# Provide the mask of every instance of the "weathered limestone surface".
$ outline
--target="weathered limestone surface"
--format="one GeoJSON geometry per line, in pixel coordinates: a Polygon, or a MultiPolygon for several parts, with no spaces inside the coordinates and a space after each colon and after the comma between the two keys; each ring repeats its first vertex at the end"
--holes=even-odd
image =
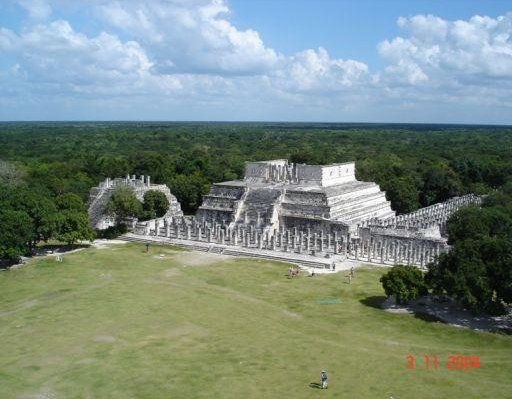
{"type": "Polygon", "coordinates": [[[376,183],[356,181],[354,163],[337,164],[324,166],[318,165],[290,164],[287,160],[268,161],[247,163],[244,180],[227,182],[214,184],[209,194],[205,196],[197,214],[198,218],[210,222],[216,222],[251,225],[264,229],[276,229],[280,227],[305,229],[309,228],[318,231],[328,230],[345,232],[356,229],[359,222],[373,218],[387,218],[395,216],[384,194],[376,183]]]}
{"type": "Polygon", "coordinates": [[[89,199],[86,205],[88,210],[89,222],[92,227],[98,229],[105,229],[114,225],[114,220],[105,213],[105,207],[116,188],[120,186],[126,186],[133,190],[137,199],[142,202],[145,193],[150,190],[162,192],[166,197],[170,204],[169,209],[165,217],[178,216],[182,216],[181,207],[175,196],[171,194],[170,190],[165,184],[152,184],[150,180],[150,176],[141,175],[139,179],[134,175],[130,176],[128,175],[124,178],[114,178],[116,179],[107,178],[97,186],[92,188],[90,191],[89,199]]]}
{"type": "Polygon", "coordinates": [[[396,216],[378,185],[374,183],[356,181],[354,163],[323,166],[290,164],[285,160],[246,163],[245,180],[219,183],[214,184],[194,217],[182,216],[181,211],[163,218],[137,224],[135,233],[140,235],[162,237],[167,239],[201,243],[202,249],[206,244],[213,252],[265,254],[274,253],[289,254],[290,258],[308,258],[323,265],[347,259],[390,265],[397,264],[409,264],[423,268],[440,254],[449,250],[444,234],[447,220],[459,207],[480,204],[481,197],[470,195],[453,198],[446,202],[424,208],[410,214],[396,216]]]}

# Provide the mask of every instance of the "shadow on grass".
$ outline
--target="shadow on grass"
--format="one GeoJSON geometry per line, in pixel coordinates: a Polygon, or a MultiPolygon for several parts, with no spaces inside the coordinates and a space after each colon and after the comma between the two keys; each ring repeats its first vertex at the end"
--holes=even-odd
{"type": "Polygon", "coordinates": [[[436,322],[445,323],[442,319],[434,315],[428,314],[429,313],[418,312],[414,312],[414,317],[421,320],[429,322],[436,322]]]}
{"type": "Polygon", "coordinates": [[[315,382],[311,382],[309,385],[310,388],[321,389],[322,389],[322,385],[319,383],[315,382]]]}
{"type": "Polygon", "coordinates": [[[382,309],[382,305],[385,300],[386,300],[386,296],[371,296],[360,300],[360,303],[367,306],[379,309],[382,309]]]}

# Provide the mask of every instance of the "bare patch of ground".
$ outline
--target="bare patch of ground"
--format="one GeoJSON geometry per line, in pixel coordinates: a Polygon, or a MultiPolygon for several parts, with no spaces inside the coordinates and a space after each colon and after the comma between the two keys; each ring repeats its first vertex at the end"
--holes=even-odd
{"type": "Polygon", "coordinates": [[[168,254],[172,255],[172,259],[178,263],[183,266],[210,266],[216,263],[233,260],[233,258],[229,256],[225,255],[221,255],[216,253],[212,253],[192,251],[186,251],[188,252],[181,251],[165,250],[164,252],[168,254]]]}
{"type": "Polygon", "coordinates": [[[163,276],[167,278],[174,277],[178,276],[182,274],[180,270],[176,268],[168,268],[170,269],[165,269],[162,273],[163,276]]]}
{"type": "Polygon", "coordinates": [[[47,390],[42,391],[42,392],[34,394],[23,395],[17,398],[22,399],[55,399],[57,398],[56,394],[48,390],[47,390]]]}
{"type": "Polygon", "coordinates": [[[113,239],[111,240],[102,239],[98,239],[94,241],[93,240],[92,246],[98,249],[102,249],[109,248],[113,245],[116,245],[127,244],[127,241],[113,239]]]}
{"type": "Polygon", "coordinates": [[[32,299],[21,302],[20,304],[19,304],[13,309],[8,311],[0,312],[0,317],[8,316],[9,315],[30,308],[39,304],[39,301],[36,299],[32,299]]]}
{"type": "Polygon", "coordinates": [[[114,337],[109,335],[100,335],[92,338],[93,341],[99,343],[113,343],[117,341],[118,340],[114,337]]]}
{"type": "Polygon", "coordinates": [[[302,316],[298,314],[287,310],[283,310],[283,314],[288,317],[294,319],[300,319],[301,317],[302,316]]]}
{"type": "Polygon", "coordinates": [[[184,324],[168,331],[166,335],[169,338],[177,338],[189,336],[198,337],[206,337],[210,335],[208,330],[200,326],[193,324],[184,324]]]}

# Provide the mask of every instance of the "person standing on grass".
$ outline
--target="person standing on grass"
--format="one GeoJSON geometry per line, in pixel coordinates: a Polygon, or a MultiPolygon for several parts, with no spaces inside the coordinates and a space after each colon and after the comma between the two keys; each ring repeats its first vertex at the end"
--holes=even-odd
{"type": "Polygon", "coordinates": [[[328,387],[328,379],[327,374],[325,370],[324,369],[321,373],[322,389],[327,389],[328,387]]]}

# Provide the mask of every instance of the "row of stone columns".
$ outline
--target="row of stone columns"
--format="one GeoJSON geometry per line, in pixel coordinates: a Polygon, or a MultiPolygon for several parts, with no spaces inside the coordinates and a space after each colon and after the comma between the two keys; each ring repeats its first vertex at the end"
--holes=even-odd
{"type": "Polygon", "coordinates": [[[331,233],[304,231],[294,228],[263,231],[252,226],[239,226],[231,227],[225,224],[218,223],[211,225],[204,222],[190,221],[186,223],[182,217],[175,219],[157,219],[153,221],[154,229],[150,229],[150,222],[146,223],[144,234],[160,236],[170,238],[244,247],[248,248],[272,250],[321,256],[330,255],[339,255],[353,259],[375,263],[392,264],[408,264],[424,267],[447,249],[445,241],[437,240],[419,239],[403,237],[371,236],[367,239],[355,238],[350,239],[347,235],[337,232],[331,233]]]}
{"type": "Polygon", "coordinates": [[[360,227],[366,227],[375,226],[391,228],[419,228],[424,229],[432,227],[436,225],[443,225],[454,212],[464,206],[481,203],[482,198],[473,194],[453,198],[445,202],[432,205],[411,213],[387,219],[374,218],[362,223],[360,227]]]}
{"type": "Polygon", "coordinates": [[[417,266],[424,267],[447,249],[446,245],[443,241],[437,240],[427,240],[429,239],[420,240],[409,238],[377,238],[371,237],[364,241],[357,239],[353,241],[347,257],[358,260],[364,260],[370,262],[417,265],[417,266]]]}

